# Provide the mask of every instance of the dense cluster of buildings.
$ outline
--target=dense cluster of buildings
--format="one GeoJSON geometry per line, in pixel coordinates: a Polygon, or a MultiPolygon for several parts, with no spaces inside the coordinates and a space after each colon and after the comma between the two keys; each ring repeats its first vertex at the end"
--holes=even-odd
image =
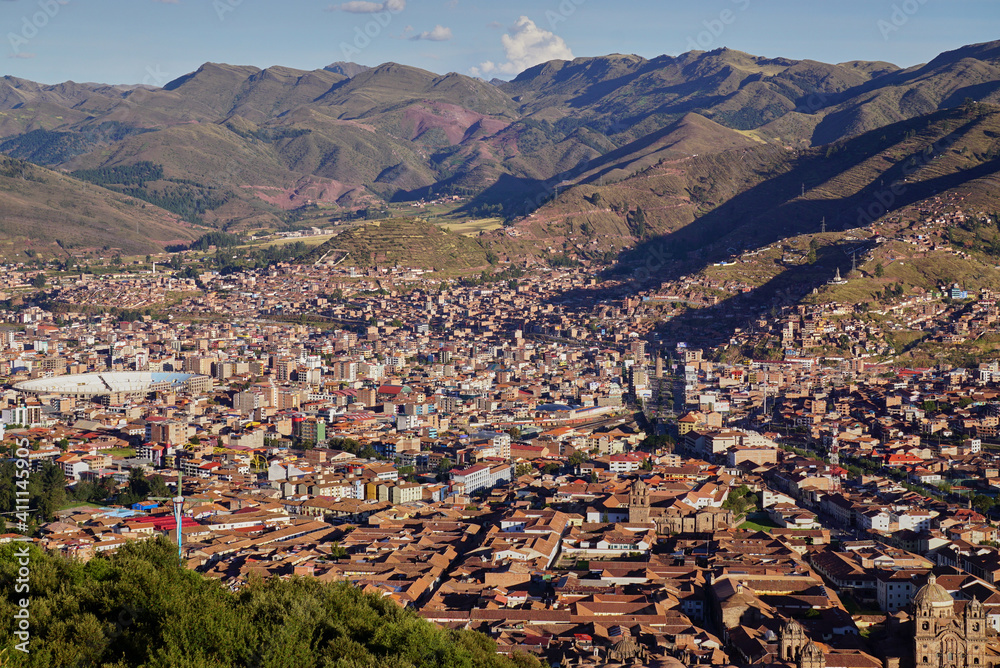
{"type": "Polygon", "coordinates": [[[931,198],[922,207],[850,232],[808,234],[733,254],[731,258],[664,282],[640,294],[639,317],[664,322],[664,334],[681,341],[691,335],[684,332],[696,320],[702,339],[715,345],[752,346],[764,343],[788,356],[838,356],[861,359],[899,354],[913,339],[947,348],[972,343],[999,330],[996,283],[982,275],[994,269],[991,262],[949,242],[953,229],[995,224],[989,215],[967,213],[961,195],[931,198]],[[783,281],[782,275],[810,265],[810,249],[833,247],[810,274],[828,272],[827,285],[816,284],[816,275],[799,282],[783,281]],[[978,284],[964,284],[972,275],[978,284]],[[928,284],[929,277],[939,276],[935,284],[928,284]]]}
{"type": "MultiPolygon", "coordinates": [[[[54,289],[58,315],[33,306],[5,313],[0,340],[0,415],[5,445],[27,438],[33,466],[61,468],[70,494],[104,489],[88,504],[71,502],[37,532],[43,546],[84,560],[160,534],[181,542],[185,565],[238,589],[253,575],[347,580],[442,625],[480,630],[496,640],[502,653],[529,652],[561,666],[789,665],[798,668],[995,668],[1000,661],[1000,555],[990,507],[1000,487],[1000,457],[992,446],[1000,426],[1000,366],[904,368],[871,363],[865,355],[817,357],[810,350],[844,334],[845,310],[835,331],[808,306],[776,319],[787,349],[782,359],[722,361],[690,345],[649,347],[651,301],[633,297],[592,301],[586,318],[576,304],[599,287],[585,270],[550,270],[514,280],[434,282],[415,269],[276,265],[266,270],[180,279],[164,273],[67,278],[54,289]],[[141,307],[144,297],[173,304],[160,316],[120,320],[83,309],[110,300],[141,307]],[[115,503],[133,484],[139,471],[164,494],[128,504],[115,503]],[[167,500],[180,491],[185,517],[178,528],[167,500]]],[[[949,307],[932,295],[890,312],[949,307]]],[[[990,305],[963,313],[990,318],[990,305]]]]}

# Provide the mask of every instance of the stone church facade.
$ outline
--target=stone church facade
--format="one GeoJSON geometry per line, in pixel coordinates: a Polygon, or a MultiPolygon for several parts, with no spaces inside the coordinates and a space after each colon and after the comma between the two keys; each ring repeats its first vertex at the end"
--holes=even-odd
{"type": "Polygon", "coordinates": [[[733,520],[732,511],[720,508],[708,507],[683,513],[675,507],[652,507],[649,487],[641,480],[636,480],[630,489],[628,511],[628,523],[655,523],[657,533],[662,535],[686,533],[709,533],[731,527],[733,520]]]}
{"type": "Polygon", "coordinates": [[[779,661],[798,668],[825,668],[826,662],[824,653],[812,640],[807,637],[801,625],[793,619],[786,623],[781,632],[779,642],[779,661]]]}
{"type": "Polygon", "coordinates": [[[987,665],[987,621],[983,604],[974,598],[966,604],[962,615],[956,615],[953,598],[941,585],[937,584],[935,576],[931,574],[926,585],[919,590],[913,599],[914,647],[914,668],[992,668],[987,665]]]}

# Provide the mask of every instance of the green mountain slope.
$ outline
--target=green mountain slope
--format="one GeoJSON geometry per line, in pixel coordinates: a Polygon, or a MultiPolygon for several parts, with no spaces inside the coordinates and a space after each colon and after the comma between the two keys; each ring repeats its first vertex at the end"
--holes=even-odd
{"type": "Polygon", "coordinates": [[[341,258],[345,250],[354,266],[395,265],[441,270],[463,270],[485,268],[490,264],[490,258],[485,248],[476,240],[417,219],[396,218],[367,223],[344,232],[315,248],[303,258],[301,262],[316,262],[328,258],[341,258]]]}
{"type": "Polygon", "coordinates": [[[177,217],[162,209],[134,198],[113,193],[106,189],[18,160],[4,156],[0,160],[0,252],[8,256],[27,247],[62,254],[57,242],[67,251],[110,249],[124,253],[144,253],[160,251],[167,245],[188,242],[200,234],[191,226],[181,223],[177,217]]]}
{"type": "Polygon", "coordinates": [[[603,185],[591,175],[567,185],[561,193],[515,225],[521,236],[512,241],[507,235],[493,234],[494,242],[511,252],[545,242],[585,257],[604,257],[607,251],[635,247],[638,257],[655,245],[659,254],[681,259],[693,253],[718,259],[738,250],[755,248],[795,235],[860,227],[929,198],[960,190],[966,201],[982,210],[997,211],[996,186],[1000,177],[1000,108],[990,105],[976,105],[938,112],[878,129],[833,145],[798,151],[756,142],[744,148],[724,150],[696,156],[666,157],[622,181],[603,185]]]}
{"type": "MultiPolygon", "coordinates": [[[[313,72],[282,67],[259,68],[210,63],[159,88],[67,83],[50,87],[11,77],[0,79],[0,149],[15,157],[66,170],[127,166],[147,161],[162,166],[166,179],[147,200],[159,204],[182,198],[199,199],[203,205],[173,208],[189,221],[228,228],[272,227],[296,221],[295,210],[310,206],[335,218],[368,206],[454,193],[468,198],[468,212],[500,203],[507,218],[529,213],[562,183],[610,183],[662,162],[697,154],[700,159],[774,144],[800,149],[843,141],[892,124],[958,106],[967,97],[988,102],[1000,96],[1000,42],[963,47],[904,71],[889,63],[856,61],[837,64],[756,56],[725,48],[649,59],[623,54],[544,63],[496,85],[455,73],[441,75],[392,62],[370,68],[340,62],[313,72]]],[[[731,179],[725,166],[718,180],[731,179]]],[[[751,174],[731,178],[753,182],[751,174]]],[[[727,194],[724,187],[708,203],[727,194]]]]}
{"type": "MultiPolygon", "coordinates": [[[[965,313],[961,304],[945,312],[936,328],[910,330],[897,313],[884,308],[956,283],[971,290],[1000,287],[1000,216],[996,193],[1000,180],[1000,106],[969,104],[890,125],[829,146],[797,151],[771,146],[666,161],[618,183],[602,186],[589,183],[572,186],[515,226],[517,237],[495,234],[486,241],[497,253],[529,253],[533,248],[613,261],[608,277],[627,280],[608,296],[670,294],[661,304],[664,322],[657,330],[661,342],[685,341],[696,331],[705,346],[737,340],[765,345],[752,351],[744,347],[739,354],[768,357],[782,354],[774,345],[751,335],[756,316],[763,320],[781,308],[813,303],[842,305],[841,315],[862,314],[886,325],[871,342],[871,349],[840,350],[851,354],[908,355],[924,360],[945,341],[953,364],[973,364],[979,354],[997,355],[1000,339],[988,334],[950,343],[951,314],[965,313]],[[838,271],[848,281],[832,282],[838,271]]],[[[594,295],[556,297],[556,301],[584,311],[592,306],[594,295]]]]}
{"type": "Polygon", "coordinates": [[[979,102],[1000,102],[1000,44],[994,42],[967,46],[940,55],[925,65],[890,73],[876,78],[852,92],[851,97],[845,100],[827,100],[835,103],[821,113],[822,119],[811,138],[814,144],[823,144],[902,120],[929,113],[939,109],[959,106],[967,97],[979,102]]]}

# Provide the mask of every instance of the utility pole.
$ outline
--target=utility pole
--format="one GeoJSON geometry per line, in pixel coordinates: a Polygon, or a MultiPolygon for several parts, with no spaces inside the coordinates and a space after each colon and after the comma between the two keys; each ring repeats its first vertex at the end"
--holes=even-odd
{"type": "Polygon", "coordinates": [[[768,376],[768,371],[764,369],[763,388],[762,416],[762,425],[764,420],[766,420],[768,425],[770,425],[772,421],[769,417],[767,410],[767,398],[769,381],[768,376]]]}
{"type": "Polygon", "coordinates": [[[822,218],[821,225],[821,232],[825,234],[826,229],[825,216],[822,218]]]}

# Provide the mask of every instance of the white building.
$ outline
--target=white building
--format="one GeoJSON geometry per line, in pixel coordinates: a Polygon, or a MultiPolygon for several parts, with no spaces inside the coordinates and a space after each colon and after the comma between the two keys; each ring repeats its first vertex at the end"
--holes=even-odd
{"type": "Polygon", "coordinates": [[[481,489],[488,489],[500,484],[508,482],[513,479],[514,467],[507,464],[492,466],[482,463],[460,470],[452,471],[452,484],[457,485],[462,485],[466,494],[471,494],[481,489]]]}
{"type": "Polygon", "coordinates": [[[396,415],[396,427],[397,431],[404,431],[418,428],[420,424],[420,416],[416,415],[396,415]]]}
{"type": "Polygon", "coordinates": [[[872,510],[862,513],[859,517],[859,522],[862,528],[872,530],[884,532],[889,532],[891,520],[890,513],[884,509],[879,510],[872,510]]]}

